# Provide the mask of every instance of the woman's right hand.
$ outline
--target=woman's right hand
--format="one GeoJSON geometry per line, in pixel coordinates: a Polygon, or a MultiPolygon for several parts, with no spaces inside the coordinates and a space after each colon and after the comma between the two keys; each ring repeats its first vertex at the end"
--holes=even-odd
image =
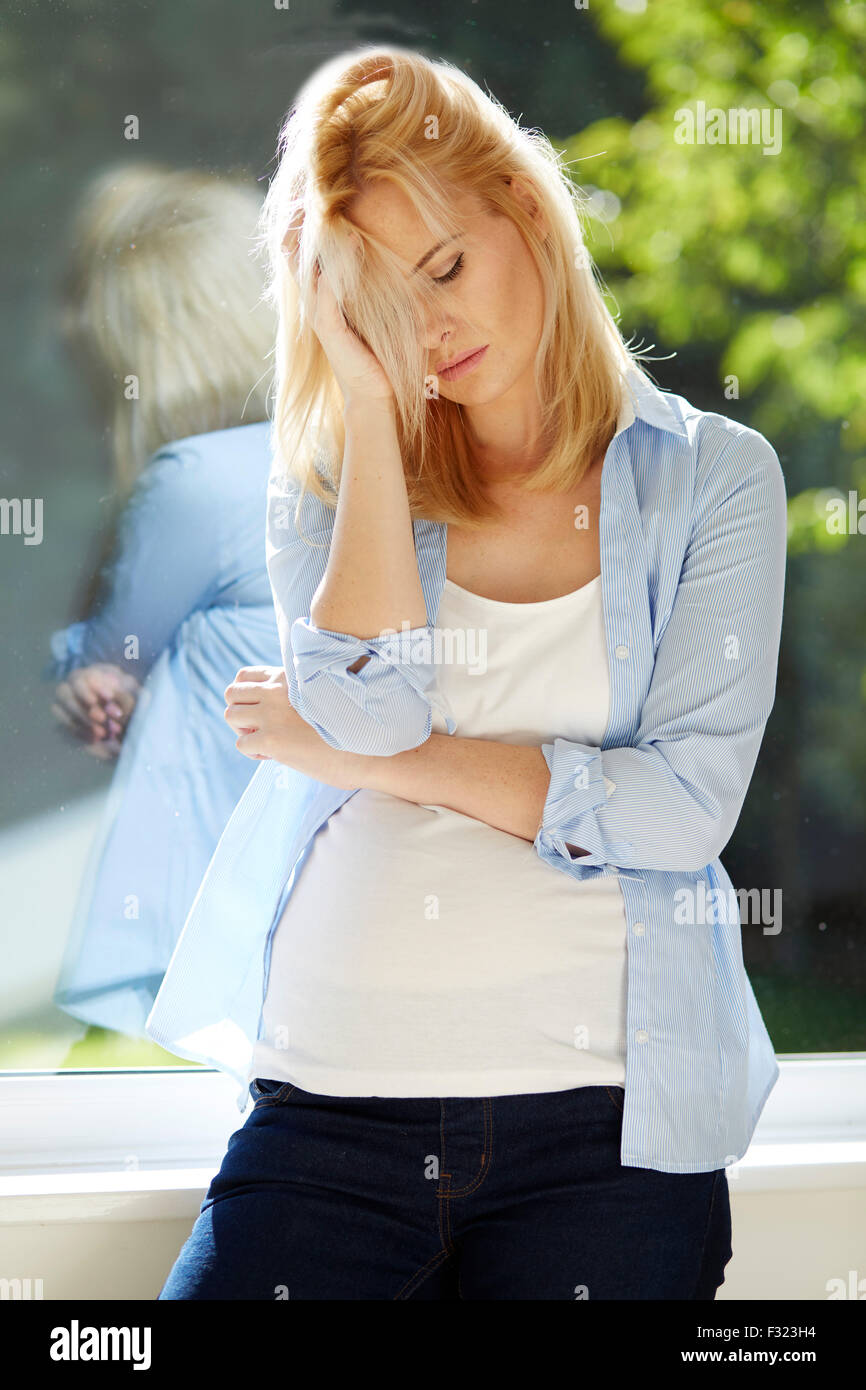
{"type": "MultiPolygon", "coordinates": [[[[350,402],[376,400],[393,401],[395,392],[379,361],[348,324],[326,275],[317,264],[315,275],[314,294],[315,298],[312,326],[327,357],[344,399],[344,406],[350,402]]],[[[294,271],[294,262],[290,251],[298,245],[295,238],[286,238],[290,265],[294,271]]],[[[353,243],[359,239],[353,234],[353,243]]]]}

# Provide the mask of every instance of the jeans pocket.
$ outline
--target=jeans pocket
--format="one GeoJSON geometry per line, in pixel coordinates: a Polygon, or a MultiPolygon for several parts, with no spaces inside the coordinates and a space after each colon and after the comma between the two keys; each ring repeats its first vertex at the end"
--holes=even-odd
{"type": "Polygon", "coordinates": [[[295,1083],[287,1082],[282,1082],[276,1079],[256,1077],[252,1079],[249,1089],[254,1101],[254,1110],[266,1104],[281,1104],[288,1100],[293,1092],[297,1089],[295,1083]]]}

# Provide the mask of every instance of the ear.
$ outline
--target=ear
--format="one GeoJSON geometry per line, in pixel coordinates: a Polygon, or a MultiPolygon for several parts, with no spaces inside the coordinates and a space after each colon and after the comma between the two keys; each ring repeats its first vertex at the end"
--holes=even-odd
{"type": "Polygon", "coordinates": [[[507,180],[511,194],[520,204],[525,212],[536,224],[541,238],[546,239],[549,229],[547,221],[541,204],[530,184],[520,175],[509,176],[507,180]]]}

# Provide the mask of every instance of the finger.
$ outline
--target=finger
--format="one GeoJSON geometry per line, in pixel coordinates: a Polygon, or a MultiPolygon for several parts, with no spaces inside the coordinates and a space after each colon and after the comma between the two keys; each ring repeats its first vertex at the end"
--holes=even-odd
{"type": "Polygon", "coordinates": [[[256,680],[269,679],[274,673],[283,668],[263,665],[257,665],[241,668],[236,674],[235,681],[256,680]]]}
{"type": "Polygon", "coordinates": [[[256,731],[260,726],[256,723],[251,723],[250,707],[237,704],[228,705],[223,715],[230,727],[238,733],[256,731]]]}
{"type": "Polygon", "coordinates": [[[134,697],[124,692],[117,692],[114,697],[106,701],[103,707],[109,719],[123,720],[127,719],[136,702],[134,697]]]}
{"type": "Polygon", "coordinates": [[[99,742],[85,745],[86,751],[92,756],[102,761],[109,761],[112,757],[117,755],[111,752],[111,745],[106,742],[99,742]]]}
{"type": "Polygon", "coordinates": [[[258,681],[238,682],[227,688],[225,695],[227,704],[255,705],[260,703],[266,691],[271,688],[271,681],[262,679],[258,681]]]}
{"type": "Polygon", "coordinates": [[[107,761],[118,757],[122,748],[122,742],[116,738],[106,738],[85,744],[87,751],[100,760],[107,761]]]}
{"type": "Polygon", "coordinates": [[[54,702],[51,706],[51,713],[64,727],[76,731],[84,728],[81,722],[73,719],[61,705],[54,702]]]}
{"type": "Polygon", "coordinates": [[[119,717],[125,720],[128,719],[135,708],[137,701],[137,692],[127,691],[123,691],[118,695],[117,700],[111,703],[119,710],[119,717]]]}
{"type": "Polygon", "coordinates": [[[69,721],[73,723],[77,729],[84,731],[90,728],[90,706],[84,706],[78,701],[68,683],[63,682],[55,688],[55,706],[61,708],[65,713],[69,721]]]}
{"type": "Polygon", "coordinates": [[[107,702],[114,698],[117,692],[119,682],[112,672],[95,671],[90,675],[90,689],[98,700],[107,702]]]}
{"type": "Polygon", "coordinates": [[[245,692],[248,699],[250,694],[256,687],[267,683],[277,668],[260,666],[256,667],[241,668],[236,675],[233,682],[223,691],[227,701],[230,702],[232,693],[236,691],[245,692]]]}
{"type": "Polygon", "coordinates": [[[270,755],[262,751],[264,744],[264,736],[259,732],[242,732],[237,739],[235,746],[244,756],[254,759],[264,760],[270,758],[270,755]]]}
{"type": "Polygon", "coordinates": [[[339,304],[335,293],[327,277],[323,274],[317,286],[316,321],[324,321],[327,326],[331,326],[339,322],[346,328],[346,321],[339,304]]]}
{"type": "Polygon", "coordinates": [[[91,730],[99,736],[103,733],[106,725],[107,717],[103,706],[98,702],[91,704],[83,704],[71,698],[64,701],[65,706],[80,722],[83,728],[91,730]]]}
{"type": "Polygon", "coordinates": [[[67,680],[58,683],[55,689],[55,700],[71,713],[74,711],[79,713],[83,717],[89,706],[82,703],[77,696],[69,681],[67,680]]]}
{"type": "Polygon", "coordinates": [[[95,687],[95,674],[91,671],[84,668],[70,673],[67,679],[70,687],[78,700],[84,705],[88,706],[97,704],[102,700],[102,695],[95,687]]]}

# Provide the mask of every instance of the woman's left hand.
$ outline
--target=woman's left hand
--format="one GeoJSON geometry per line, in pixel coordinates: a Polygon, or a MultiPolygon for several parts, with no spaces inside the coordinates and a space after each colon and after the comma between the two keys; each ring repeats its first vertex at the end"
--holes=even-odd
{"type": "Polygon", "coordinates": [[[56,686],[52,712],[58,721],[85,744],[87,751],[102,759],[117,757],[125,730],[134,709],[141,687],[135,677],[111,663],[93,663],[87,666],[75,668],[56,686]]]}
{"type": "Polygon", "coordinates": [[[234,680],[225,690],[226,703],[225,718],[237,735],[236,746],[245,756],[260,760],[271,759],[286,764],[320,782],[351,791],[370,784],[369,775],[378,759],[335,750],[297,712],[289,701],[288,686],[284,669],[276,667],[240,668],[234,680]]]}

